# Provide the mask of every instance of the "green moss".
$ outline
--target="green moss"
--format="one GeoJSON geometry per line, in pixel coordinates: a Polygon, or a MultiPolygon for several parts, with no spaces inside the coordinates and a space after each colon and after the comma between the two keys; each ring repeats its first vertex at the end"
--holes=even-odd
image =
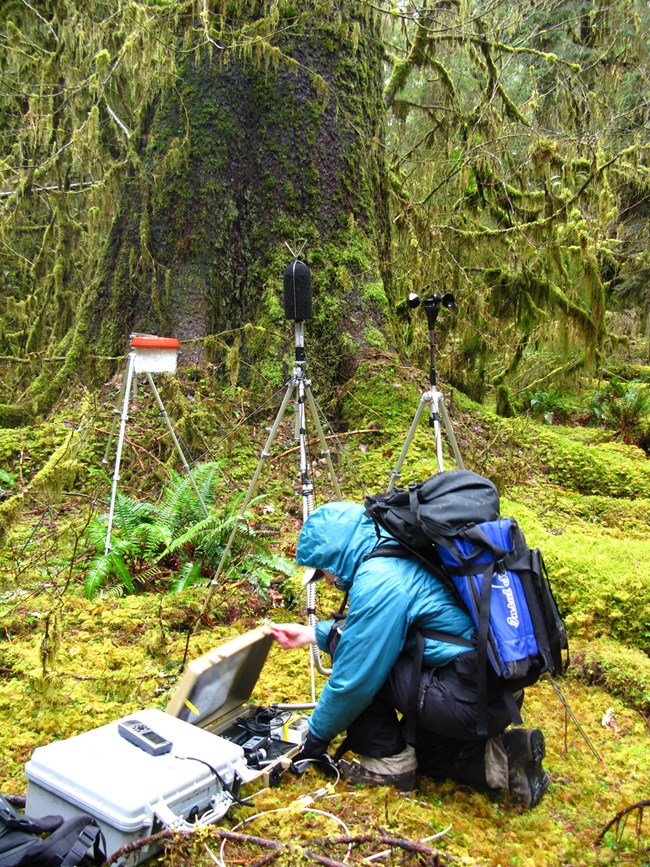
{"type": "Polygon", "coordinates": [[[0,546],[5,540],[7,535],[11,529],[21,518],[25,502],[25,498],[23,494],[19,494],[9,498],[4,502],[0,503],[0,546]]]}
{"type": "Polygon", "coordinates": [[[388,349],[386,338],[384,332],[373,326],[367,326],[363,331],[363,337],[365,344],[371,347],[384,350],[388,349]]]}
{"type": "Polygon", "coordinates": [[[629,706],[635,708],[647,717],[650,712],[650,660],[647,654],[618,642],[602,639],[582,642],[573,648],[570,672],[572,676],[588,684],[602,687],[609,693],[618,697],[629,706]]]}
{"type": "Polygon", "coordinates": [[[373,281],[364,284],[362,290],[362,296],[365,306],[372,310],[384,312],[387,310],[389,304],[384,285],[382,281],[373,281]]]}
{"type": "Polygon", "coordinates": [[[549,480],[562,487],[591,495],[600,494],[612,497],[650,497],[650,466],[644,453],[636,447],[610,443],[603,444],[596,450],[589,446],[574,442],[567,437],[545,432],[536,437],[535,444],[539,458],[544,464],[549,480]]]}
{"type": "MultiPolygon", "coordinates": [[[[347,790],[341,785],[316,805],[337,814],[353,834],[377,835],[377,820],[396,837],[418,840],[452,826],[435,844],[441,859],[534,866],[543,839],[547,864],[602,864],[614,849],[594,846],[597,833],[622,807],[646,797],[648,789],[647,732],[639,710],[648,713],[647,629],[650,497],[607,495],[613,477],[626,476],[626,490],[635,491],[647,465],[637,450],[604,445],[602,430],[545,427],[528,418],[502,418],[443,384],[445,401],[466,465],[499,479],[503,513],[518,519],[530,544],[541,546],[556,595],[569,629],[574,667],[560,685],[575,716],[604,762],[598,762],[546,680],[525,691],[524,724],[544,729],[551,788],[534,812],[522,812],[505,797],[423,779],[416,794],[405,799],[391,790],[347,790]],[[595,493],[584,493],[582,457],[590,454],[605,477],[595,493]],[[575,461],[565,489],[550,476],[547,461],[554,454],[575,461]],[[611,707],[616,729],[601,725],[611,707]]],[[[181,597],[155,595],[87,601],[79,597],[85,562],[74,545],[94,503],[105,503],[111,480],[88,471],[99,466],[120,382],[98,394],[86,444],[69,439],[70,425],[89,416],[72,400],[38,428],[0,431],[0,459],[16,479],[20,459],[27,484],[41,470],[44,474],[13,529],[12,539],[28,540],[17,563],[14,548],[0,552],[3,591],[0,595],[2,666],[0,681],[0,790],[24,792],[24,766],[34,747],[116,719],[141,707],[165,707],[180,671],[188,631],[203,604],[203,591],[188,591],[181,597]],[[72,477],[66,477],[70,443],[78,471],[71,497],[65,494],[72,477]],[[34,595],[31,589],[45,586],[51,591],[34,595]]],[[[424,371],[404,367],[389,353],[379,351],[364,360],[327,409],[347,438],[330,440],[345,497],[355,499],[385,487],[428,381],[424,371]]],[[[224,387],[212,368],[192,367],[161,385],[166,406],[195,457],[208,448],[225,460],[216,501],[231,502],[249,484],[280,399],[265,382],[261,391],[224,387]]],[[[260,479],[253,519],[283,552],[293,556],[302,510],[291,412],[279,430],[273,456],[260,479]]],[[[271,588],[275,607],[263,608],[244,586],[218,595],[210,612],[211,627],[202,622],[189,642],[192,659],[267,617],[275,620],[304,619],[304,597],[298,574],[287,586],[271,588]]],[[[120,488],[149,498],[176,459],[151,396],[142,388],[129,421],[120,488]]],[[[274,646],[253,696],[262,702],[304,700],[310,696],[309,658],[300,650],[283,653],[274,646]]],[[[172,845],[162,864],[203,863],[206,843],[218,852],[218,833],[252,813],[236,805],[220,824],[172,845]]],[[[289,835],[302,856],[316,833],[305,813],[264,817],[246,829],[283,842],[289,835]]],[[[425,412],[406,459],[404,480],[419,479],[435,471],[434,440],[425,412]]],[[[322,780],[284,774],[279,787],[255,795],[256,811],[288,806],[298,797],[322,786],[322,780]]],[[[275,272],[275,293],[268,291],[278,330],[287,333],[286,351],[266,360],[281,385],[292,358],[291,329],[276,299],[282,290],[275,272]]],[[[318,589],[318,614],[328,615],[341,601],[338,592],[318,589]]],[[[331,496],[322,466],[316,459],[314,481],[319,503],[331,496]]],[[[306,328],[310,371],[321,363],[313,349],[312,335],[322,324],[310,321],[306,328]]],[[[630,832],[615,856],[634,853],[635,840],[630,832]]],[[[344,306],[331,301],[329,320],[345,314],[344,306]]],[[[263,343],[270,335],[255,330],[246,339],[263,343]]],[[[339,833],[337,824],[317,829],[331,838],[339,833]]],[[[321,401],[320,377],[314,375],[316,398],[321,401]]],[[[353,339],[347,334],[346,352],[354,352],[353,339]]],[[[365,843],[364,858],[378,851],[365,843]]]]}
{"type": "MultiPolygon", "coordinates": [[[[537,865],[540,839],[544,838],[544,863],[594,865],[606,863],[607,850],[595,847],[595,837],[618,810],[641,799],[647,791],[648,775],[646,739],[642,717],[603,687],[572,678],[560,684],[567,702],[602,762],[595,757],[546,680],[526,691],[524,725],[542,727],[546,736],[546,766],[551,788],[534,811],[521,811],[502,795],[473,791],[467,787],[422,778],[417,792],[406,798],[392,789],[348,789],[339,782],[307,812],[296,803],[298,798],[323,787],[323,776],[312,769],[300,777],[284,773],[277,787],[263,789],[258,783],[245,786],[245,794],[254,794],[255,810],[235,804],[220,823],[171,841],[169,852],[155,861],[173,867],[186,863],[207,864],[205,846],[218,853],[223,833],[246,821],[239,831],[285,846],[278,864],[302,863],[305,848],[342,861],[348,846],[334,842],[344,833],[368,840],[355,846],[355,857],[366,858],[390,847],[377,841],[380,832],[396,839],[420,841],[433,834],[441,835],[429,844],[441,860],[477,864],[537,865]],[[609,709],[612,726],[601,725],[609,709]],[[310,815],[320,809],[327,815],[310,815]]],[[[25,792],[24,766],[34,748],[116,720],[145,706],[164,709],[179,679],[186,638],[183,630],[201,601],[188,594],[178,599],[145,597],[93,602],[69,595],[54,611],[48,595],[0,602],[5,638],[0,696],[0,718],[13,723],[0,727],[0,789],[12,793],[25,792]],[[40,649],[50,610],[59,620],[59,640],[50,675],[43,677],[40,649]]],[[[274,645],[251,697],[257,703],[305,700],[310,694],[309,664],[306,650],[282,651],[274,645]]],[[[189,643],[191,660],[255,624],[249,621],[230,627],[201,628],[189,643]]],[[[244,853],[229,839],[224,858],[254,860],[269,852],[251,842],[244,853]]],[[[635,839],[633,829],[618,845],[618,855],[634,853],[635,839]]],[[[297,615],[278,607],[268,612],[274,621],[297,615]]],[[[330,608],[339,601],[327,594],[330,608]]],[[[325,681],[317,675],[317,690],[325,681]]]]}
{"type": "Polygon", "coordinates": [[[503,385],[499,385],[497,389],[496,408],[497,415],[507,418],[512,418],[515,414],[515,410],[513,404],[512,395],[510,389],[503,385]]]}
{"type": "Polygon", "coordinates": [[[35,411],[35,407],[29,407],[13,404],[3,404],[0,404],[0,427],[9,428],[16,428],[34,421],[35,411]]]}
{"type": "Polygon", "coordinates": [[[417,405],[418,395],[412,384],[405,382],[400,373],[397,363],[379,359],[362,362],[353,380],[347,383],[343,392],[342,409],[343,417],[347,425],[355,427],[368,427],[374,424],[380,424],[383,429],[390,429],[408,417],[409,409],[414,409],[417,405]]]}
{"type": "Polygon", "coordinates": [[[558,596],[570,628],[583,636],[614,636],[624,643],[650,652],[650,619],[643,614],[650,609],[650,575],[645,567],[650,560],[650,538],[628,538],[625,533],[613,533],[572,526],[564,531],[561,537],[551,536],[544,540],[543,549],[548,566],[552,573],[558,596]],[[589,549],[589,557],[585,557],[585,548],[589,549]]]}
{"type": "Polygon", "coordinates": [[[16,429],[6,429],[0,428],[0,461],[5,469],[10,467],[27,445],[33,441],[34,437],[33,431],[28,428],[16,429]]]}

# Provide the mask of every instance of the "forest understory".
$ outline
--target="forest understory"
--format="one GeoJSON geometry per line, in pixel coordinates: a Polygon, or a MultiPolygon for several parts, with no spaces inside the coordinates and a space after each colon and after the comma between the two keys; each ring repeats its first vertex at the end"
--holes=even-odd
{"type": "MultiPolygon", "coordinates": [[[[293,411],[282,420],[267,462],[260,457],[282,395],[270,395],[260,408],[241,390],[222,391],[200,369],[190,369],[163,380],[160,391],[212,515],[201,514],[161,415],[145,384],[132,399],[126,430],[112,545],[122,552],[126,573],[102,555],[114,455],[105,451],[121,383],[119,376],[96,395],[73,388],[39,427],[1,429],[3,537],[0,565],[2,626],[0,636],[0,792],[21,797],[26,791],[24,767],[35,747],[88,730],[145,707],[165,708],[187,661],[268,620],[306,619],[306,602],[293,556],[302,517],[298,448],[293,438],[293,411]],[[213,596],[208,588],[244,494],[258,465],[262,467],[244,527],[213,596]],[[185,508],[186,525],[173,524],[185,508]]],[[[604,426],[524,412],[506,420],[449,388],[445,401],[465,466],[492,478],[500,489],[502,514],[516,517],[531,547],[540,546],[570,638],[571,666],[555,687],[547,678],[527,690],[523,725],[544,729],[550,789],[534,811],[524,811],[506,797],[422,778],[417,791],[406,796],[390,789],[350,790],[312,771],[300,778],[286,772],[277,786],[253,792],[253,806],[235,805],[221,822],[190,835],[166,834],[165,851],[152,862],[171,865],[343,863],[505,865],[649,864],[650,722],[649,602],[650,598],[650,464],[644,451],[604,426]]],[[[344,498],[355,500],[385,489],[425,382],[422,374],[381,353],[366,363],[321,416],[344,498]]],[[[308,654],[272,650],[251,699],[261,705],[310,701],[308,654]]],[[[422,479],[436,471],[433,433],[423,421],[410,445],[401,481],[422,479]]],[[[308,418],[311,475],[318,504],[335,498],[315,431],[308,418]]],[[[339,605],[338,592],[319,590],[318,615],[327,616],[339,605]]],[[[447,437],[443,434],[447,469],[453,466],[447,437]]]]}
{"type": "MultiPolygon", "coordinates": [[[[650,863],[650,260],[649,253],[650,7],[647,2],[421,3],[355,0],[256,3],[152,0],[7,0],[0,13],[0,793],[25,798],[25,765],[35,749],[146,708],[165,709],[188,660],[269,620],[307,619],[307,603],[293,555],[312,484],[315,504],[385,492],[424,394],[438,375],[453,433],[442,432],[445,468],[454,466],[453,438],[466,467],[492,479],[500,492],[502,515],[517,519],[530,547],[540,547],[569,637],[571,665],[556,685],[546,679],[527,690],[523,724],[545,731],[550,789],[534,811],[525,812],[505,798],[423,778],[416,793],[348,789],[317,774],[283,774],[277,786],[251,793],[254,806],[234,805],[220,822],[186,835],[165,832],[153,863],[171,865],[428,864],[501,867],[650,863]],[[156,376],[164,411],[143,377],[122,402],[127,346],[135,335],[172,335],[182,344],[177,374],[156,376]],[[292,366],[304,352],[301,315],[308,321],[309,368],[325,443],[307,409],[304,470],[293,405],[277,417],[292,366]],[[285,331],[297,285],[285,279],[300,258],[311,273],[291,337],[285,331]]],[[[260,704],[303,701],[312,694],[307,654],[273,649],[251,697],[260,704]]],[[[434,437],[425,412],[409,446],[399,484],[423,480],[438,470],[434,437]]],[[[328,617],[340,599],[318,587],[317,614],[328,617]]]]}

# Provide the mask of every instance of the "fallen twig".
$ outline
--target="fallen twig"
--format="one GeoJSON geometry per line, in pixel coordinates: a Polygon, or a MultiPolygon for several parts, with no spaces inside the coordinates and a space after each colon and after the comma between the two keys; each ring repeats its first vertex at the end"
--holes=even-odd
{"type": "MultiPolygon", "coordinates": [[[[108,867],[116,862],[124,856],[130,854],[148,846],[177,837],[183,837],[193,833],[194,829],[184,830],[169,828],[148,836],[128,843],[110,855],[100,867],[108,867]]],[[[214,828],[216,835],[222,838],[245,843],[253,844],[273,849],[273,858],[284,848],[282,843],[264,838],[233,832],[222,829],[214,828]]],[[[261,862],[254,862],[261,867],[261,862]]],[[[269,863],[265,859],[262,863],[269,863]]]]}
{"type": "MultiPolygon", "coordinates": [[[[316,853],[311,847],[315,845],[358,845],[371,844],[389,847],[388,854],[397,847],[412,855],[416,854],[426,856],[430,859],[426,862],[433,867],[438,867],[442,864],[437,851],[426,845],[424,840],[414,841],[382,835],[378,836],[369,835],[345,836],[331,838],[313,839],[301,845],[304,855],[312,861],[325,867],[346,867],[351,862],[338,860],[316,853]]],[[[249,867],[264,867],[278,858],[286,850],[286,844],[279,841],[252,835],[244,834],[215,827],[214,832],[217,837],[229,841],[255,845],[272,851],[249,863],[249,867]]],[[[109,867],[123,857],[146,847],[179,837],[184,837],[192,833],[194,829],[182,830],[170,828],[126,844],[108,857],[101,867],[109,867]]],[[[387,853],[382,852],[363,859],[365,863],[387,853]]],[[[426,839],[430,840],[445,834],[449,828],[442,832],[426,839]]]]}
{"type": "MultiPolygon", "coordinates": [[[[596,845],[600,845],[603,841],[605,836],[610,829],[616,827],[617,840],[619,840],[626,823],[627,818],[633,811],[638,811],[636,823],[636,830],[637,838],[640,842],[641,830],[641,825],[643,818],[643,812],[645,808],[650,808],[650,800],[642,800],[627,807],[617,813],[607,824],[601,831],[596,840],[596,845]]],[[[650,851],[650,846],[648,846],[642,851],[650,851]]]]}

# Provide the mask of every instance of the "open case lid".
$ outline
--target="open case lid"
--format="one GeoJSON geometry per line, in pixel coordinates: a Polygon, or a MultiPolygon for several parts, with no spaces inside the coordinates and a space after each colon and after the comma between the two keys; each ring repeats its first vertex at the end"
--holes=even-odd
{"type": "Polygon", "coordinates": [[[231,640],[189,663],[165,711],[184,721],[204,727],[236,711],[249,699],[268,655],[273,639],[270,627],[264,626],[248,632],[231,640]]]}

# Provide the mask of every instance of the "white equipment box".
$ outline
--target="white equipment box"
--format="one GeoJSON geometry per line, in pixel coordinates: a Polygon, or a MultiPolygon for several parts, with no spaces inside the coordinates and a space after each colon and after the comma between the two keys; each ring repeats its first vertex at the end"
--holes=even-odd
{"type": "Polygon", "coordinates": [[[177,354],[180,347],[179,341],[174,338],[165,338],[152,335],[135,335],[131,342],[131,351],[134,356],[134,368],[136,373],[146,372],[153,373],[167,372],[175,374],[177,366],[177,354]]]}
{"type": "MultiPolygon", "coordinates": [[[[99,823],[106,839],[107,853],[113,853],[128,843],[150,835],[166,827],[189,828],[192,818],[201,816],[202,823],[219,820],[233,803],[230,796],[223,788],[223,782],[230,788],[235,784],[236,767],[243,762],[244,752],[241,747],[181,721],[157,709],[147,709],[128,716],[142,722],[172,743],[172,751],[158,756],[150,755],[118,734],[118,721],[36,749],[25,768],[28,783],[26,813],[34,817],[53,814],[68,818],[85,813],[94,817],[99,823]],[[211,769],[218,771],[221,781],[211,769]]],[[[136,864],[152,854],[148,847],[135,853],[125,864],[136,864]]]]}
{"type": "MultiPolygon", "coordinates": [[[[256,683],[273,640],[269,628],[260,628],[244,634],[189,664],[165,712],[152,708],[138,711],[108,725],[36,749],[25,767],[27,782],[26,814],[33,818],[55,814],[66,819],[86,812],[97,820],[106,838],[107,856],[114,853],[129,843],[147,837],[165,828],[189,829],[198,824],[208,824],[222,819],[239,793],[241,784],[259,779],[265,783],[288,767],[307,731],[304,719],[272,728],[270,737],[253,739],[246,724],[260,709],[246,703],[256,683]],[[162,754],[152,755],[120,734],[119,725],[127,720],[137,720],[171,743],[162,754]]],[[[153,844],[125,855],[117,864],[121,867],[132,867],[152,857],[161,846],[153,844]]]]}

